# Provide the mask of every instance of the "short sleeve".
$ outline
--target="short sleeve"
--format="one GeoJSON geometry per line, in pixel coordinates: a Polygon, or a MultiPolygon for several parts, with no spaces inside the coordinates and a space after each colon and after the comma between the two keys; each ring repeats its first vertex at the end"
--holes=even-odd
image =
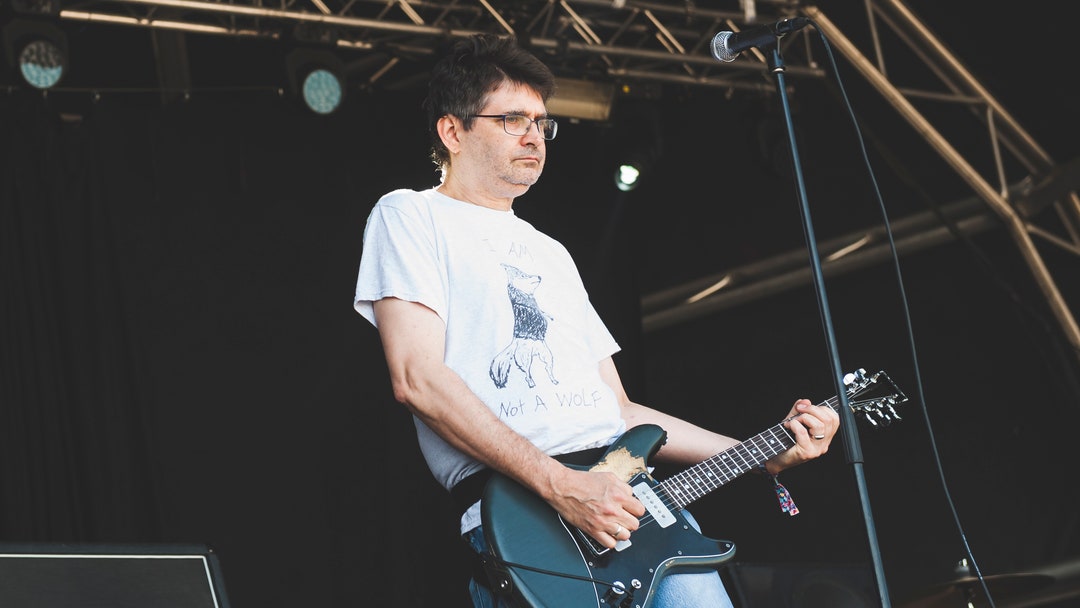
{"type": "Polygon", "coordinates": [[[389,297],[420,303],[432,309],[445,320],[447,307],[446,277],[439,260],[439,253],[430,214],[426,209],[422,194],[410,191],[396,191],[385,196],[376,203],[368,217],[364,231],[362,251],[354,299],[354,308],[374,325],[373,302],[389,297]]]}

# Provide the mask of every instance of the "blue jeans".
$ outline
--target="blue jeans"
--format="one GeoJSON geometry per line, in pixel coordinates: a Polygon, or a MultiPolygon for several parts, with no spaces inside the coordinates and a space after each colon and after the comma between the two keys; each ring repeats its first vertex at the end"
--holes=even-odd
{"type": "MultiPolygon", "coordinates": [[[[652,607],[657,608],[734,608],[718,573],[680,573],[667,575],[659,581],[652,607]]],[[[469,589],[475,608],[511,608],[509,603],[504,597],[494,594],[491,590],[472,579],[469,583],[469,589]]],[[[466,540],[473,550],[482,553],[488,550],[481,526],[467,533],[466,540]]],[[[700,524],[685,510],[683,514],[691,525],[700,532],[700,524]]]]}

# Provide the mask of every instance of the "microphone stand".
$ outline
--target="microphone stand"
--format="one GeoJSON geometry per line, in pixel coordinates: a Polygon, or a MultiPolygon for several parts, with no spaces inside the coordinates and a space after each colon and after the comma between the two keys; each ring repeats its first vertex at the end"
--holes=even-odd
{"type": "Polygon", "coordinates": [[[852,465],[861,505],[882,608],[887,608],[891,606],[873,519],[871,512],[863,467],[863,457],[854,416],[849,403],[839,360],[834,332],[825,289],[820,257],[818,252],[812,224],[796,141],[791,112],[785,84],[784,65],[779,48],[779,37],[776,44],[771,45],[768,61],[769,69],[775,76],[784,114],[792,156],[794,175],[798,192],[805,237],[810,254],[810,261],[814,285],[828,347],[837,395],[842,407],[838,408],[841,420],[840,434],[848,463],[852,465]]]}

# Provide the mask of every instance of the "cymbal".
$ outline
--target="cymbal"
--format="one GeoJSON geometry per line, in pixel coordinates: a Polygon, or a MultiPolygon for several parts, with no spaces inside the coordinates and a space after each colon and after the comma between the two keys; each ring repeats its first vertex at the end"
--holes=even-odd
{"type": "MultiPolygon", "coordinates": [[[[937,585],[922,593],[918,594],[918,598],[904,604],[902,608],[968,608],[969,602],[977,608],[990,605],[978,577],[970,576],[937,585]]],[[[1054,581],[1054,577],[1045,574],[1027,573],[1015,573],[983,576],[990,594],[995,601],[1027,594],[1049,585],[1054,581]]]]}

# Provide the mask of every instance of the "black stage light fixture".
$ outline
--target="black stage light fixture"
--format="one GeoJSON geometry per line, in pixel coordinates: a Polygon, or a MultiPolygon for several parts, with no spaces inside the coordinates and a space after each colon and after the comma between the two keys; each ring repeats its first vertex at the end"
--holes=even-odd
{"type": "Polygon", "coordinates": [[[23,15],[29,15],[48,16],[55,17],[59,15],[61,8],[61,4],[60,0],[12,0],[10,5],[13,12],[23,15]]]}
{"type": "Polygon", "coordinates": [[[16,68],[27,83],[36,88],[46,90],[55,87],[63,77],[68,67],[68,46],[65,34],[57,27],[51,23],[32,19],[14,19],[3,27],[5,55],[9,66],[16,68]]]}

